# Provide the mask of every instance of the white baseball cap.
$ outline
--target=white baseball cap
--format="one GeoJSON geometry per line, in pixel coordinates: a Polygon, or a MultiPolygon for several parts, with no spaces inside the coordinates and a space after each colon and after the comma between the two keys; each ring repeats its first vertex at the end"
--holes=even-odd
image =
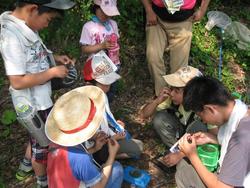
{"type": "Polygon", "coordinates": [[[84,80],[87,81],[95,80],[100,83],[104,85],[109,85],[113,83],[117,80],[121,78],[121,76],[115,72],[117,69],[117,68],[113,62],[111,60],[106,54],[104,51],[100,51],[87,60],[85,64],[84,63],[83,72],[84,80]]]}
{"type": "Polygon", "coordinates": [[[117,1],[115,0],[94,0],[94,4],[99,5],[102,10],[105,14],[109,16],[113,16],[120,15],[120,13],[117,7],[117,1]]]}

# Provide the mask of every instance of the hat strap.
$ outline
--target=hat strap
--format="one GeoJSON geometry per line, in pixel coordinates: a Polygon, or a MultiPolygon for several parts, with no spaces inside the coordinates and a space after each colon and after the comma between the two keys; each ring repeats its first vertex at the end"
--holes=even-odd
{"type": "Polygon", "coordinates": [[[79,127],[75,128],[77,129],[67,130],[60,130],[63,132],[67,134],[72,134],[80,131],[87,127],[91,122],[92,121],[94,117],[96,112],[96,108],[92,100],[90,98],[91,104],[91,106],[89,114],[87,119],[85,123],[79,127]]]}

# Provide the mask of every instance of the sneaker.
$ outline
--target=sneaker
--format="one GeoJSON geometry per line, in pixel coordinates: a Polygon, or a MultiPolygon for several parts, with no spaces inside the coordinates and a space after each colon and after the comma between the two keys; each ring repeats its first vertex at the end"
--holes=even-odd
{"type": "Polygon", "coordinates": [[[20,164],[20,165],[16,173],[16,179],[20,181],[22,181],[26,179],[33,174],[33,170],[31,166],[26,166],[21,163],[20,164]]]}
{"type": "Polygon", "coordinates": [[[17,180],[22,181],[26,179],[33,174],[33,170],[27,172],[20,169],[18,169],[18,171],[16,173],[16,178],[17,180]]]}

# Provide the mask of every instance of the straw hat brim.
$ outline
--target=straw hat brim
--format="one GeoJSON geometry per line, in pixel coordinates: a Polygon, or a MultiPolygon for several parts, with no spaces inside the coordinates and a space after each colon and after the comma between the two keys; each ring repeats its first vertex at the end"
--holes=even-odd
{"type": "Polygon", "coordinates": [[[76,133],[68,134],[61,131],[56,124],[56,122],[52,116],[54,108],[53,107],[46,121],[45,126],[45,133],[49,140],[59,145],[66,146],[74,146],[80,144],[89,139],[94,135],[100,126],[100,125],[103,120],[103,118],[105,110],[105,95],[103,91],[99,88],[94,86],[83,86],[70,91],[70,92],[66,93],[68,96],[72,92],[76,91],[81,93],[89,97],[93,102],[95,106],[96,110],[95,116],[91,122],[87,127],[80,131],[76,133]]]}

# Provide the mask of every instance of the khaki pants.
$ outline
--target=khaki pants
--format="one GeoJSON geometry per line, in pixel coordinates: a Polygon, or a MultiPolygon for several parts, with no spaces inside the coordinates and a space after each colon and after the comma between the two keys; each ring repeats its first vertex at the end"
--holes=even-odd
{"type": "Polygon", "coordinates": [[[206,187],[201,180],[199,176],[191,164],[188,164],[183,158],[176,166],[176,171],[175,178],[177,186],[177,188],[206,188],[206,187]]]}
{"type": "Polygon", "coordinates": [[[172,73],[177,71],[180,67],[188,65],[188,61],[191,43],[192,33],[192,22],[188,20],[181,22],[167,22],[163,21],[158,17],[158,24],[154,26],[150,26],[146,27],[146,40],[147,44],[146,49],[146,53],[149,70],[155,86],[155,94],[158,95],[161,90],[166,84],[162,76],[166,75],[166,68],[164,62],[163,56],[165,51],[169,49],[170,55],[170,72],[172,73]]]}
{"type": "Polygon", "coordinates": [[[153,119],[153,124],[154,128],[160,137],[163,143],[167,145],[169,148],[178,141],[177,135],[182,136],[185,132],[192,133],[201,131],[203,132],[207,132],[207,128],[205,124],[204,125],[201,121],[195,120],[193,120],[189,125],[185,126],[181,123],[179,119],[173,114],[168,112],[168,110],[163,110],[156,112],[156,113],[153,119]]]}

